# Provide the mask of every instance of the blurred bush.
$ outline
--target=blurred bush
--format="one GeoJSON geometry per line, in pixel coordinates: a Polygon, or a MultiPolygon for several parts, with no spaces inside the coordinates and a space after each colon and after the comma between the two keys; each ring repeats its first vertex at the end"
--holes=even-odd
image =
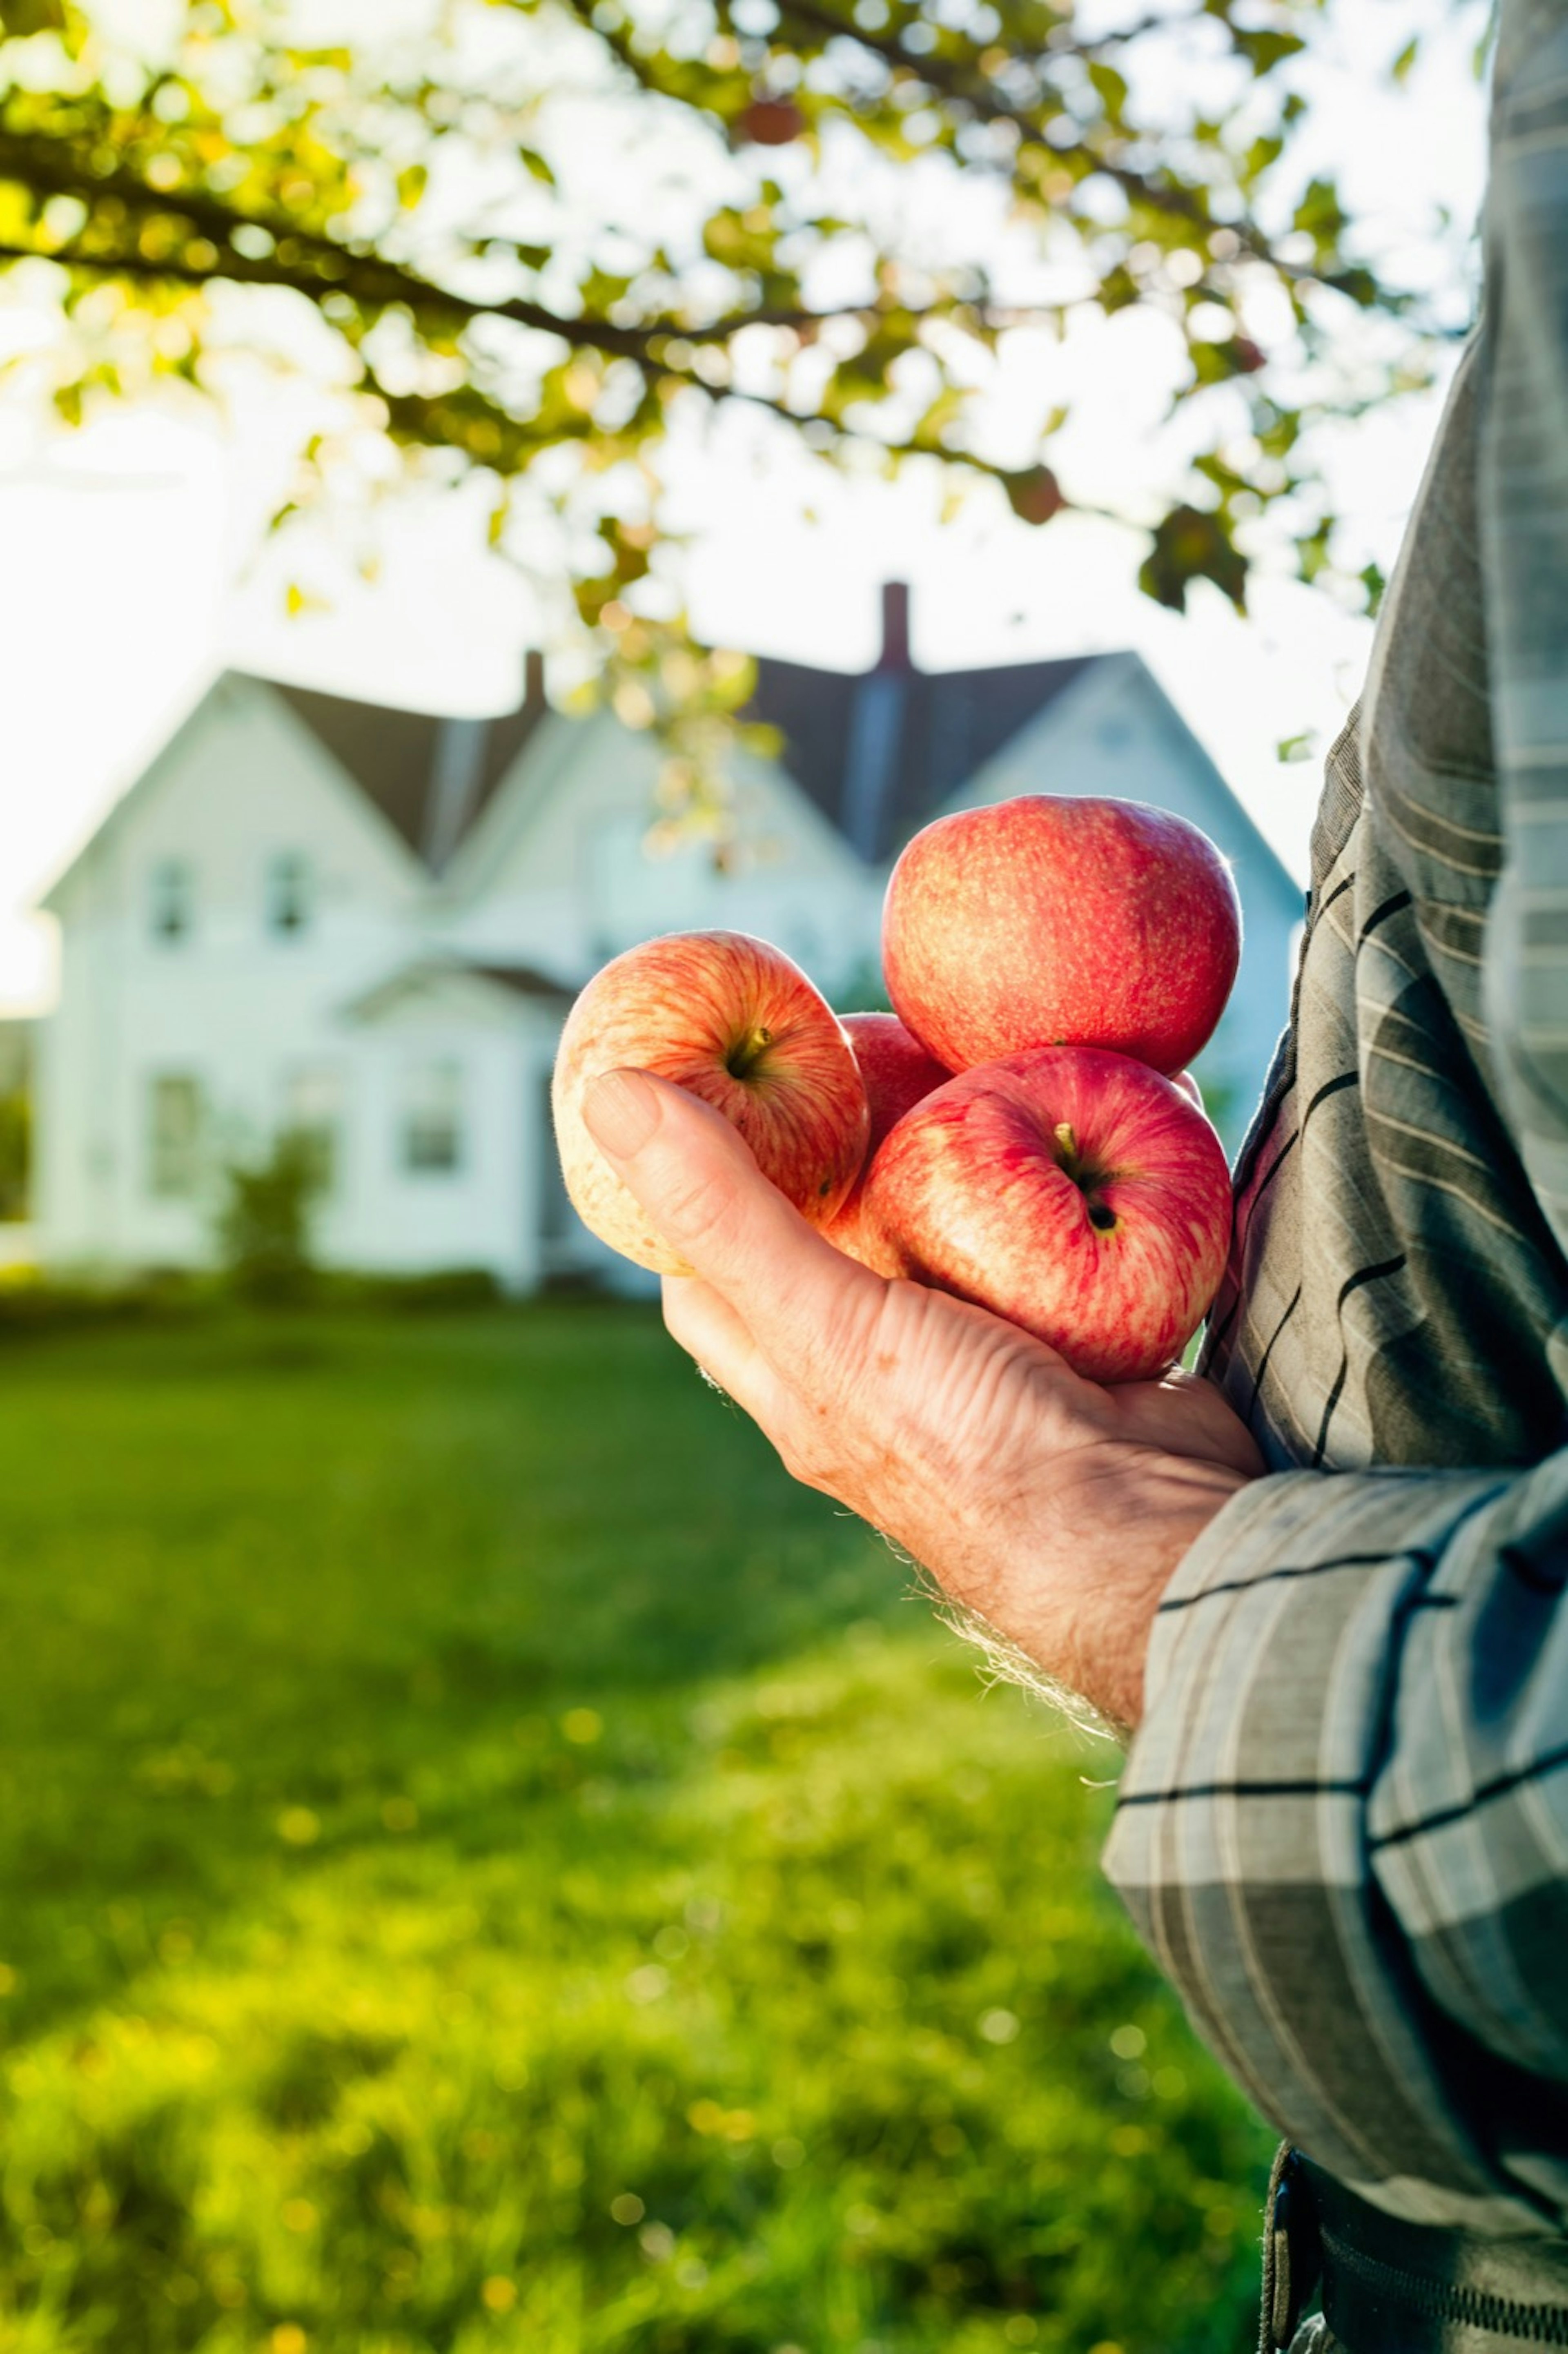
{"type": "Polygon", "coordinates": [[[311,1293],[316,1270],[312,1246],[312,1217],[323,1188],[318,1140],[304,1131],[286,1130],[277,1135],[264,1159],[229,1161],[221,1173],[222,1200],[217,1220],[217,1241],[222,1265],[236,1293],[253,1304],[270,1307],[298,1305],[311,1293]]]}
{"type": "Polygon", "coordinates": [[[25,1087],[0,1092],[0,1221],[12,1222],[25,1220],[28,1210],[32,1150],[32,1107],[29,1094],[25,1087]]]}
{"type": "MultiPolygon", "coordinates": [[[[0,1283],[0,1340],[121,1326],[188,1325],[232,1317],[237,1289],[227,1276],[175,1268],[146,1271],[132,1278],[66,1279],[30,1269],[7,1270],[0,1283]]],[[[302,1293],[287,1296],[342,1314],[449,1315],[496,1308],[505,1298],[489,1268],[453,1268],[410,1274],[311,1269],[302,1293]]],[[[259,1304],[272,1307],[279,1295],[262,1290],[259,1304]]],[[[259,1298],[240,1288],[242,1300],[259,1298]]]]}

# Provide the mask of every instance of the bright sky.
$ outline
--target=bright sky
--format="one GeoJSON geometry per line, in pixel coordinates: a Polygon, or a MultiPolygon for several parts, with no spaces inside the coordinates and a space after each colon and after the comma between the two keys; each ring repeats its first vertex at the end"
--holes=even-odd
{"type": "MultiPolygon", "coordinates": [[[[497,709],[513,701],[531,615],[514,573],[487,554],[471,500],[425,495],[384,527],[380,578],[369,588],[321,547],[313,571],[336,578],[331,611],[287,620],[282,588],[300,559],[260,544],[290,424],[274,403],[222,434],[212,420],[122,415],[75,437],[49,435],[0,408],[0,677],[6,712],[0,764],[0,1012],[44,1007],[54,985],[52,937],[29,905],[90,831],[214,668],[226,661],[371,697],[461,710],[497,709]]],[[[736,422],[682,450],[673,473],[694,546],[689,578],[694,622],[714,641],[853,669],[875,655],[879,581],[896,575],[914,583],[916,658],[931,668],[1130,646],[1141,652],[1287,862],[1300,875],[1319,780],[1318,760],[1281,765],[1277,742],[1310,729],[1323,749],[1360,687],[1370,626],[1281,577],[1257,578],[1246,622],[1202,587],[1185,620],[1158,610],[1134,586],[1142,544],[1131,533],[1071,515],[1034,533],[981,497],[944,525],[930,484],[845,480],[736,422]]],[[[1323,128],[1352,205],[1417,241],[1434,200],[1473,220],[1484,184],[1484,99],[1468,69],[1481,17],[1435,0],[1351,1],[1338,10],[1315,70],[1330,98],[1323,128]],[[1421,63],[1402,92],[1381,87],[1377,73],[1418,25],[1428,34],[1421,63]]],[[[1083,496],[1131,472],[1158,411],[1158,370],[1135,313],[1055,345],[1017,337],[994,400],[1000,426],[1038,411],[1043,374],[1063,372],[1079,395],[1073,480],[1083,496]]],[[[1436,423],[1436,401],[1423,395],[1335,434],[1330,482],[1363,556],[1390,566],[1436,423]]]]}

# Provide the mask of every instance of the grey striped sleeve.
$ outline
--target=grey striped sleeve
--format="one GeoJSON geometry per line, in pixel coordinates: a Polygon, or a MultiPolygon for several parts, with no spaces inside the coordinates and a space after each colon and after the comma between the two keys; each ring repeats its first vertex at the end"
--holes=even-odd
{"type": "Polygon", "coordinates": [[[1497,765],[1506,855],[1487,940],[1483,1000],[1523,1161],[1559,1240],[1568,1237],[1568,22],[1562,5],[1538,6],[1510,34],[1520,53],[1501,56],[1488,220],[1488,298],[1495,314],[1480,454],[1480,515],[1497,765]]]}
{"type": "Polygon", "coordinates": [[[1568,1530],[1568,1455],[1530,1474],[1283,1472],[1241,1491],[1190,1553],[1162,1601],[1149,1663],[1149,1712],[1128,1764],[1106,1864],[1151,1951],[1181,1990],[1196,2027],[1266,2117],[1342,2179],[1412,2219],[1492,2232],[1568,2225],[1568,2103],[1552,2093],[1568,2071],[1568,1613],[1561,1591],[1568,1530]]]}
{"type": "MultiPolygon", "coordinates": [[[[1434,1451],[1400,1469],[1282,1470],[1243,1491],[1192,1549],[1164,1598],[1149,1661],[1146,1718],[1129,1757],[1106,1863],[1142,1934],[1181,1991],[1199,2030],[1277,2126],[1365,2197],[1414,2219],[1500,2232],[1568,2229],[1568,1319],[1558,1317],[1540,1349],[1446,1366],[1439,1354],[1404,1377],[1413,1399],[1449,1372],[1457,1398],[1489,1380],[1524,1427],[1533,1402],[1549,1433],[1543,1461],[1473,1469],[1433,1403],[1434,1451]]],[[[1488,226],[1486,314],[1474,385],[1480,574],[1502,871],[1484,911],[1478,1020],[1464,1023],[1477,1070],[1451,1064],[1451,1090],[1475,1106],[1470,1158],[1539,1211],[1537,1299],[1561,1297],[1568,1238],[1568,11],[1517,0],[1502,12],[1488,226]],[[1499,1145],[1480,1074],[1489,1069],[1508,1127],[1499,1145]]],[[[1385,1154],[1364,1177],[1361,1244],[1392,1218],[1413,1257],[1443,1231],[1419,1204],[1436,1162],[1385,1154]]],[[[1458,853],[1425,843],[1419,916],[1427,946],[1465,899],[1458,853]]],[[[1407,1109],[1412,1140],[1437,1134],[1449,1114],[1436,1072],[1411,1069],[1407,1109]]],[[[1365,952],[1360,1002],[1339,1001],[1363,1075],[1369,1046],[1365,952]]],[[[1361,838],[1398,832],[1372,794],[1361,838]]],[[[1249,1269],[1243,1307],[1269,1275],[1266,1257],[1249,1269]]],[[[1429,757],[1427,787],[1459,792],[1429,757]]],[[[1478,1257],[1465,1280],[1484,1288],[1488,1267],[1478,1257]]],[[[1506,1281],[1500,1242],[1489,1280],[1506,1281]]]]}

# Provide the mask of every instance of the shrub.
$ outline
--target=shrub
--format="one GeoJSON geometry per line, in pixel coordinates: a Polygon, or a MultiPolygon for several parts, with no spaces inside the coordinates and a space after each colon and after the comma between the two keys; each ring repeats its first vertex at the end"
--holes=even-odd
{"type": "Polygon", "coordinates": [[[30,1098],[25,1089],[18,1088],[0,1094],[0,1220],[10,1222],[25,1219],[27,1214],[30,1180],[32,1125],[30,1098]]]}
{"type": "Polygon", "coordinates": [[[267,1158],[258,1162],[231,1161],[223,1173],[225,1194],[217,1223],[220,1260],[236,1291],[249,1301],[267,1306],[294,1304],[310,1293],[315,1270],[312,1248],[312,1214],[323,1189],[317,1140],[301,1131],[284,1131],[277,1137],[267,1158]]]}

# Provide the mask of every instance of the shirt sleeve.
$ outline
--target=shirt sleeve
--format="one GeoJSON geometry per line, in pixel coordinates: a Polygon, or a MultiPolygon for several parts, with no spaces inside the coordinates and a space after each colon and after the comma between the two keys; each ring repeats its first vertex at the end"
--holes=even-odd
{"type": "MultiPolygon", "coordinates": [[[[1227,1505],[1184,1562],[1161,1603],[1148,1665],[1145,1719],[1129,1757],[1106,1863],[1138,1926],[1220,2059],[1281,2131],[1361,2195],[1412,2220],[1498,2232],[1568,2228],[1568,1445],[1530,1471],[1282,1472],[1259,1480],[1227,1505]]],[[[1481,559],[1505,862],[1485,932],[1483,992],[1499,1082],[1520,1158],[1558,1246],[1568,1244],[1568,27],[1562,7],[1504,8],[1487,223],[1487,323],[1479,453],[1481,559]]],[[[1568,1324],[1549,1348],[1568,1393],[1568,1324]]]]}

